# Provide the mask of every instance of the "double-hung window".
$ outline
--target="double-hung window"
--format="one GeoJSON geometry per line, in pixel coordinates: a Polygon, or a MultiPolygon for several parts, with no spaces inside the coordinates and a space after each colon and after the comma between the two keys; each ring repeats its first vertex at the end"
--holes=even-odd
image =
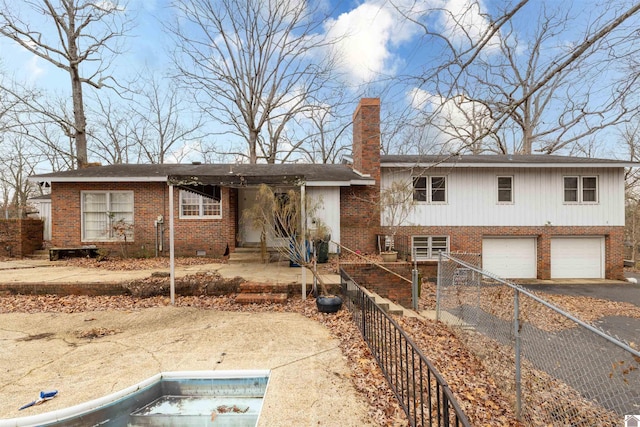
{"type": "Polygon", "coordinates": [[[497,197],[498,203],[504,204],[508,204],[513,203],[513,176],[497,176],[497,197]]]}
{"type": "Polygon", "coordinates": [[[439,252],[448,252],[449,240],[447,236],[412,236],[412,243],[413,253],[416,261],[434,260],[438,259],[439,252]]]}
{"type": "Polygon", "coordinates": [[[132,191],[101,191],[91,192],[87,191],[81,193],[82,213],[82,241],[119,241],[123,239],[125,234],[128,241],[133,240],[134,202],[134,196],[132,191]]]}
{"type": "Polygon", "coordinates": [[[446,176],[418,176],[413,178],[413,200],[418,202],[441,203],[446,203],[447,199],[446,186],[446,176]]]}
{"type": "Polygon", "coordinates": [[[597,176],[565,176],[563,179],[564,203],[598,203],[598,183],[597,176]]]}
{"type": "Polygon", "coordinates": [[[180,190],[180,218],[185,219],[193,218],[194,219],[199,219],[222,218],[222,210],[220,192],[220,188],[216,186],[207,185],[198,187],[191,191],[186,189],[180,190]]]}

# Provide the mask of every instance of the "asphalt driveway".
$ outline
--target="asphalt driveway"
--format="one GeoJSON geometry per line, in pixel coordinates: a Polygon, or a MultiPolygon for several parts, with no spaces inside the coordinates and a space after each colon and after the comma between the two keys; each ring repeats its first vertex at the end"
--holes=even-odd
{"type": "Polygon", "coordinates": [[[614,283],[591,283],[581,284],[577,283],[565,284],[556,284],[552,283],[538,284],[524,284],[523,286],[536,292],[566,295],[573,296],[583,296],[606,300],[630,303],[640,307],[640,274],[632,273],[627,273],[626,276],[637,279],[639,283],[624,282],[614,283]]]}
{"type": "MultiPolygon", "coordinates": [[[[614,283],[556,284],[551,283],[541,284],[523,284],[524,287],[536,292],[540,296],[544,298],[544,294],[555,294],[571,296],[583,296],[598,299],[619,302],[625,302],[640,307],[640,274],[634,273],[626,273],[626,277],[636,278],[639,283],[624,282],[614,283]]],[[[637,343],[640,336],[640,319],[624,316],[605,316],[593,322],[595,326],[611,335],[629,343],[633,342],[637,343]]]]}

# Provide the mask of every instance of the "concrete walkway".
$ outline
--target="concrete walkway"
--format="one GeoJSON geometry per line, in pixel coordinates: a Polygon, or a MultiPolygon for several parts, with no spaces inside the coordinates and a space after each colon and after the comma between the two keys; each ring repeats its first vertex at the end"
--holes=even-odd
{"type": "MultiPolygon", "coordinates": [[[[63,284],[81,284],[94,285],[119,283],[142,279],[149,277],[156,272],[169,273],[169,268],[119,271],[72,266],[60,261],[36,260],[23,259],[0,262],[0,291],[3,285],[12,285],[21,284],[26,285],[63,284]]],[[[268,264],[258,263],[217,263],[181,266],[176,266],[175,271],[176,278],[203,272],[217,272],[225,278],[241,277],[249,281],[287,285],[293,283],[302,285],[303,273],[303,268],[289,267],[288,262],[273,262],[268,264]]],[[[340,284],[339,274],[326,274],[321,276],[327,284],[340,284]]],[[[311,272],[307,270],[305,275],[307,289],[311,288],[313,277],[311,272]]]]}

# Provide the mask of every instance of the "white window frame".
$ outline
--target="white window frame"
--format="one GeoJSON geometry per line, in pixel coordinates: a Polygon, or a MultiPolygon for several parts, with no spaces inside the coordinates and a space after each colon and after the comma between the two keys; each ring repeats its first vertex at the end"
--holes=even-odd
{"type": "Polygon", "coordinates": [[[562,186],[563,202],[566,204],[599,204],[599,180],[597,175],[565,175],[562,180],[562,186]],[[566,181],[567,178],[575,178],[577,182],[577,189],[570,189],[576,191],[576,200],[567,201],[566,196],[566,190],[567,192],[566,181]],[[595,179],[595,188],[591,188],[585,187],[585,179],[595,179]],[[585,200],[585,191],[594,191],[594,200],[585,200]]]}
{"type": "Polygon", "coordinates": [[[415,261],[425,261],[438,260],[440,251],[449,252],[450,238],[446,235],[416,235],[411,237],[412,258],[415,254],[415,261]],[[439,246],[434,251],[434,239],[445,239],[445,248],[439,246]],[[415,240],[421,241],[419,243],[415,240]]]}
{"type": "Polygon", "coordinates": [[[498,204],[514,204],[514,177],[511,175],[500,175],[496,177],[496,199],[498,204]],[[500,180],[507,178],[510,180],[509,192],[510,194],[510,200],[500,200],[500,192],[506,190],[505,188],[501,188],[500,184],[500,180]]]}
{"type": "Polygon", "coordinates": [[[209,198],[193,192],[181,189],[179,192],[179,219],[222,219],[222,200],[216,201],[215,199],[209,198]],[[188,196],[194,198],[197,204],[198,213],[193,215],[188,215],[183,213],[183,203],[184,199],[183,196],[188,196]],[[211,215],[204,215],[204,210],[205,200],[210,200],[213,202],[212,205],[218,205],[217,211],[218,209],[219,214],[211,215]]]}
{"type": "MultiPolygon", "coordinates": [[[[134,221],[135,204],[133,191],[81,191],[81,242],[115,242],[122,241],[122,238],[116,234],[112,224],[125,218],[119,215],[112,209],[112,204],[113,195],[118,194],[126,194],[130,195],[131,205],[129,210],[125,211],[119,210],[118,212],[130,217],[130,221],[126,221],[133,227],[134,221]],[[106,199],[106,210],[103,212],[94,211],[94,213],[100,214],[104,213],[104,228],[99,236],[87,236],[87,232],[86,227],[88,222],[87,215],[90,213],[85,211],[86,199],[87,195],[99,195],[105,195],[106,199]]],[[[127,241],[134,241],[134,237],[133,228],[127,232],[127,241]]]]}
{"type": "Polygon", "coordinates": [[[418,203],[441,204],[448,204],[448,180],[446,175],[418,175],[412,177],[413,198],[414,202],[418,203]],[[444,187],[442,190],[444,194],[444,200],[440,201],[434,201],[433,199],[434,191],[439,191],[441,190],[434,187],[433,179],[443,179],[444,187]],[[425,191],[425,200],[419,200],[415,195],[420,191],[425,191]],[[416,183],[421,179],[425,179],[425,187],[416,187],[416,183]]]}

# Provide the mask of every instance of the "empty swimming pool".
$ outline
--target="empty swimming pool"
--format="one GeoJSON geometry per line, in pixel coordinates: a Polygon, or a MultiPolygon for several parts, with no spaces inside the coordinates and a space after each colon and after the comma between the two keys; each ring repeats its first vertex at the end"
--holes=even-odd
{"type": "Polygon", "coordinates": [[[269,371],[200,371],[166,372],[157,375],[119,392],[82,404],[65,409],[28,417],[0,420],[0,427],[47,426],[70,426],[74,427],[101,426],[116,427],[177,426],[253,427],[257,424],[269,378],[269,371]]]}

